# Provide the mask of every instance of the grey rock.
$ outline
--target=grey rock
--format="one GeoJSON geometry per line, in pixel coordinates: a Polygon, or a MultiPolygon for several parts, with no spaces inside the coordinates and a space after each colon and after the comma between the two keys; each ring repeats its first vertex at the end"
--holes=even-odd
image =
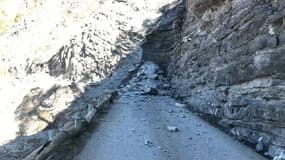
{"type": "Polygon", "coordinates": [[[163,89],[170,89],[171,87],[171,85],[169,84],[163,84],[162,88],[163,86],[163,89]]]}
{"type": "Polygon", "coordinates": [[[262,143],[257,143],[256,147],[256,151],[259,152],[265,151],[264,150],[264,144],[262,143]]]}
{"type": "Polygon", "coordinates": [[[168,113],[173,113],[173,111],[174,110],[170,109],[169,108],[168,113]]]}
{"type": "Polygon", "coordinates": [[[145,140],[144,145],[149,145],[151,142],[149,140],[145,140]]]}
{"type": "Polygon", "coordinates": [[[167,126],[167,130],[170,132],[178,132],[179,131],[178,127],[174,126],[167,126]]]}
{"type": "Polygon", "coordinates": [[[285,160],[285,155],[283,151],[280,155],[274,157],[273,160],[285,160]]]}
{"type": "Polygon", "coordinates": [[[154,144],[152,144],[154,143],[149,140],[145,140],[144,145],[149,147],[153,147],[154,144]]]}
{"type": "Polygon", "coordinates": [[[158,90],[155,88],[149,87],[145,87],[143,91],[143,95],[158,95],[158,90]]]}
{"type": "Polygon", "coordinates": [[[130,73],[134,73],[136,69],[137,68],[132,68],[127,71],[130,73]]]}
{"type": "Polygon", "coordinates": [[[150,74],[146,76],[147,78],[152,79],[158,79],[158,74],[150,74]]]}
{"type": "Polygon", "coordinates": [[[178,107],[186,107],[186,105],[181,103],[175,103],[175,106],[178,107]]]}

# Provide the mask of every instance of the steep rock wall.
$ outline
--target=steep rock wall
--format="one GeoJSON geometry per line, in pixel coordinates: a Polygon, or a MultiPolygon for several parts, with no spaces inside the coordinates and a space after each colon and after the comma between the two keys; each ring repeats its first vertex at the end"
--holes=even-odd
{"type": "Polygon", "coordinates": [[[285,3],[282,1],[271,1],[261,0],[257,1],[239,0],[228,1],[192,0],[186,2],[187,11],[184,21],[180,42],[177,47],[181,49],[173,51],[168,69],[169,74],[177,95],[187,101],[193,109],[205,113],[218,117],[222,120],[219,122],[231,128],[231,132],[239,138],[244,139],[252,143],[266,146],[265,149],[273,157],[284,149],[285,145],[285,69],[285,38],[284,25],[285,3]]]}
{"type": "Polygon", "coordinates": [[[194,110],[211,115],[220,119],[220,124],[228,128],[239,139],[245,140],[253,144],[258,144],[257,149],[265,152],[273,157],[284,151],[285,143],[285,66],[285,34],[284,30],[285,24],[284,18],[285,10],[285,3],[281,1],[251,0],[220,0],[216,1],[208,0],[188,0],[180,4],[185,7],[186,13],[182,9],[178,13],[179,4],[173,12],[171,10],[172,18],[169,18],[168,13],[157,23],[162,25],[147,37],[147,42],[144,46],[144,53],[145,57],[154,60],[164,67],[170,77],[172,85],[175,90],[174,95],[188,102],[194,110]]]}

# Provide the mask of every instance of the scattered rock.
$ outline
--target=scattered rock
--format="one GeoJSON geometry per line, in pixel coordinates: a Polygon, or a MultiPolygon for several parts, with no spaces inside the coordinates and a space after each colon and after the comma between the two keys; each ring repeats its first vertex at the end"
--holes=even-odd
{"type": "Polygon", "coordinates": [[[158,90],[155,88],[149,87],[145,87],[143,91],[143,95],[158,95],[158,90]]]}
{"type": "Polygon", "coordinates": [[[267,152],[264,153],[265,156],[269,156],[269,153],[267,152]]]}
{"type": "Polygon", "coordinates": [[[264,144],[262,143],[257,143],[256,147],[256,151],[259,152],[265,151],[264,150],[264,144]]]}
{"type": "Polygon", "coordinates": [[[153,143],[149,140],[146,139],[144,143],[145,146],[152,147],[153,145],[153,143]]]}
{"type": "Polygon", "coordinates": [[[186,105],[181,103],[175,103],[175,106],[178,107],[184,107],[182,108],[186,107],[186,105]]]}
{"type": "Polygon", "coordinates": [[[159,67],[158,65],[150,61],[147,61],[147,63],[146,61],[142,67],[141,71],[140,72],[145,75],[150,75],[158,73],[159,67]]]}
{"type": "Polygon", "coordinates": [[[134,73],[136,69],[137,68],[132,68],[127,71],[130,73],[134,73]]]}
{"type": "Polygon", "coordinates": [[[158,78],[158,74],[150,74],[146,76],[146,77],[150,79],[154,79],[157,80],[158,78]]]}
{"type": "Polygon", "coordinates": [[[173,111],[174,110],[170,109],[169,108],[168,113],[173,113],[173,111]]]}
{"type": "Polygon", "coordinates": [[[143,144],[147,145],[151,143],[150,142],[149,140],[145,140],[145,143],[143,144]]]}
{"type": "Polygon", "coordinates": [[[163,86],[163,89],[170,89],[171,87],[171,85],[169,84],[163,84],[162,88],[163,86]]]}
{"type": "Polygon", "coordinates": [[[273,160],[285,160],[285,154],[283,152],[279,155],[274,157],[273,160]]]}
{"type": "Polygon", "coordinates": [[[170,132],[178,132],[179,131],[178,127],[174,126],[167,126],[167,130],[170,132]]]}
{"type": "Polygon", "coordinates": [[[181,118],[185,118],[187,116],[183,115],[178,116],[181,118]]]}

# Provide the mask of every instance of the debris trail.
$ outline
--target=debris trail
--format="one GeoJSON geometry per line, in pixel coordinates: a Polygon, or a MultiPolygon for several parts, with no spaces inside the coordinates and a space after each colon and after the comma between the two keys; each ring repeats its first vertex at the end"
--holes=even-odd
{"type": "Polygon", "coordinates": [[[227,135],[203,121],[185,109],[180,107],[175,107],[175,100],[164,96],[157,96],[123,95],[114,104],[102,122],[100,122],[95,131],[84,148],[74,160],[92,160],[96,159],[101,160],[143,160],[147,159],[172,160],[186,160],[190,159],[197,160],[229,160],[233,159],[252,160],[263,160],[264,158],[260,156],[252,150],[240,144],[227,135]],[[175,128],[175,132],[169,130],[169,126],[173,128],[175,128]],[[171,113],[167,112],[170,108],[174,111],[171,113]],[[179,118],[183,114],[186,118],[179,118]]]}
{"type": "Polygon", "coordinates": [[[133,79],[129,83],[126,87],[122,88],[120,94],[120,98],[114,102],[109,112],[99,124],[80,153],[74,160],[143,160],[187,160],[191,159],[196,160],[230,160],[234,159],[251,160],[263,160],[264,158],[245,146],[234,140],[224,133],[205,122],[190,112],[184,105],[179,103],[175,100],[167,96],[162,96],[163,93],[161,89],[163,78],[153,78],[162,76],[159,70],[153,63],[147,62],[141,68],[133,79]],[[142,88],[151,86],[156,92],[155,96],[150,92],[142,88]]]}

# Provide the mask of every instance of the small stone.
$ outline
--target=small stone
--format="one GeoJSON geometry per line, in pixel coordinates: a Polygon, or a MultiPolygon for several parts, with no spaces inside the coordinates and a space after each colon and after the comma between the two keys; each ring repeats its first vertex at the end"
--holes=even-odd
{"type": "Polygon", "coordinates": [[[158,95],[158,90],[155,88],[150,87],[146,87],[143,89],[143,93],[141,94],[146,95],[158,95]]]}
{"type": "Polygon", "coordinates": [[[285,158],[284,153],[282,153],[279,155],[274,157],[273,160],[284,160],[285,158]]]}
{"type": "Polygon", "coordinates": [[[169,108],[168,113],[173,113],[173,111],[174,110],[170,109],[169,108]]]}
{"type": "Polygon", "coordinates": [[[182,118],[185,118],[185,115],[181,115],[178,117],[182,118]]]}
{"type": "Polygon", "coordinates": [[[157,80],[158,78],[158,74],[151,74],[146,76],[148,77],[146,78],[153,79],[157,80]]]}
{"type": "Polygon", "coordinates": [[[272,25],[270,25],[268,29],[268,33],[271,35],[275,35],[275,33],[274,29],[272,25]]]}
{"type": "Polygon", "coordinates": [[[147,140],[146,139],[144,145],[149,146],[147,147],[152,147],[153,145],[153,143],[151,141],[147,140]]]}
{"type": "Polygon", "coordinates": [[[264,153],[265,156],[269,156],[269,153],[267,152],[264,153]]]}
{"type": "Polygon", "coordinates": [[[178,107],[184,107],[182,108],[186,107],[186,105],[181,103],[175,103],[175,106],[178,107]]]}
{"type": "Polygon", "coordinates": [[[143,144],[148,145],[151,143],[149,140],[145,140],[145,143],[143,144]]]}
{"type": "Polygon", "coordinates": [[[264,145],[261,143],[257,143],[256,148],[257,153],[258,152],[262,152],[264,149],[264,145]]]}
{"type": "Polygon", "coordinates": [[[132,68],[127,71],[130,73],[134,73],[136,69],[137,68],[132,68]]]}
{"type": "Polygon", "coordinates": [[[160,150],[163,148],[160,146],[156,147],[160,150]]]}
{"type": "Polygon", "coordinates": [[[167,126],[167,130],[170,132],[178,132],[180,130],[175,126],[167,126]]]}
{"type": "Polygon", "coordinates": [[[168,89],[172,86],[170,84],[163,84],[163,89],[168,89]]]}

